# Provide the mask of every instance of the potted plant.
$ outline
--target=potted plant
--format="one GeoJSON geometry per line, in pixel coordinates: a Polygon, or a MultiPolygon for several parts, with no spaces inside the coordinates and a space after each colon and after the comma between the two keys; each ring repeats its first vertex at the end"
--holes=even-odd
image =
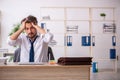
{"type": "Polygon", "coordinates": [[[19,23],[15,24],[12,26],[14,27],[9,34],[9,36],[16,32],[20,27],[21,24],[19,23]]]}
{"type": "Polygon", "coordinates": [[[103,17],[104,21],[105,20],[106,14],[104,13],[100,13],[100,16],[103,17]]]}

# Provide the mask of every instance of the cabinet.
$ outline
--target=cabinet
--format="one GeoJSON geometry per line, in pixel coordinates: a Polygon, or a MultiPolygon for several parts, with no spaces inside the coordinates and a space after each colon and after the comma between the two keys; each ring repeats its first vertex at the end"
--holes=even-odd
{"type": "MultiPolygon", "coordinates": [[[[80,56],[80,57],[84,56],[89,57],[93,57],[93,61],[98,62],[98,68],[102,69],[106,69],[115,70],[116,72],[117,66],[117,59],[110,59],[110,53],[111,49],[114,50],[116,50],[116,40],[117,34],[116,36],[115,13],[115,8],[109,7],[68,7],[41,7],[40,12],[40,22],[45,24],[45,27],[51,31],[54,35],[54,40],[56,41],[56,45],[52,46],[54,55],[55,55],[56,60],[56,62],[58,58],[62,56],[72,56],[76,57],[80,56]],[[100,14],[105,13],[107,15],[103,18],[100,14]]],[[[111,51],[116,54],[115,57],[117,56],[116,51],[111,51]]]]}
{"type": "Polygon", "coordinates": [[[95,45],[97,46],[93,47],[92,48],[93,61],[97,61],[98,63],[98,68],[107,69],[109,71],[117,71],[117,61],[116,56],[117,58],[116,47],[116,38],[117,36],[116,31],[116,27],[115,23],[116,25],[115,14],[115,8],[93,8],[91,9],[92,15],[91,25],[92,27],[92,35],[95,36],[95,45]],[[98,15],[102,13],[105,13],[106,15],[106,17],[104,18],[98,15]],[[115,55],[112,55],[116,57],[115,58],[111,58],[111,50],[114,50],[113,54],[115,55]]]}

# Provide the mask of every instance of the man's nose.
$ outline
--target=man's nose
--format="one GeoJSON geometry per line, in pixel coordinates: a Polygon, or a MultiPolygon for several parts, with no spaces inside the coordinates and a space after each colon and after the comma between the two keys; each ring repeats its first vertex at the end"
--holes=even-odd
{"type": "Polygon", "coordinates": [[[29,32],[32,32],[31,28],[30,30],[29,28],[29,32]]]}
{"type": "Polygon", "coordinates": [[[31,33],[31,29],[29,29],[28,32],[31,33]]]}

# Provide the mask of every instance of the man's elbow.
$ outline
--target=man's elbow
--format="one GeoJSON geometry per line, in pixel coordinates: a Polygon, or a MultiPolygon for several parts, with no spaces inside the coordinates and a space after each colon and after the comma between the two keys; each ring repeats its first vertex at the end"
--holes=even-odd
{"type": "Polygon", "coordinates": [[[7,42],[7,44],[11,46],[15,46],[15,41],[13,39],[12,41],[10,37],[8,37],[7,42]]]}
{"type": "Polygon", "coordinates": [[[53,37],[53,34],[50,34],[49,36],[44,39],[44,40],[46,43],[50,43],[53,39],[54,35],[53,37]]]}

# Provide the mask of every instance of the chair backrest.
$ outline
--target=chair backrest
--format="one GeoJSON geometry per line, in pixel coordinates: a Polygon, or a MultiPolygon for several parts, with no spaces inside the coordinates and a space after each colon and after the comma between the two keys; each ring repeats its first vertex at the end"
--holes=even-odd
{"type": "Polygon", "coordinates": [[[16,49],[14,53],[13,61],[16,62],[20,62],[20,56],[21,48],[20,47],[16,49]]]}
{"type": "Polygon", "coordinates": [[[55,60],[53,53],[52,48],[48,46],[48,60],[55,60]]]}

